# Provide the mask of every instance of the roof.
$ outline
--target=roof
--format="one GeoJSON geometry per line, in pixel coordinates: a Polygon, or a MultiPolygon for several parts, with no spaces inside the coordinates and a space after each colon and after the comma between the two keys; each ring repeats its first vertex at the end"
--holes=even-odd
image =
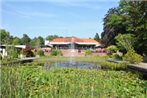
{"type": "Polygon", "coordinates": [[[56,38],[51,41],[50,40],[50,44],[68,44],[72,43],[81,44],[86,44],[89,45],[87,44],[91,45],[89,44],[96,45],[100,45],[100,43],[93,39],[83,38],[78,38],[72,37],[74,38],[56,38]]]}
{"type": "Polygon", "coordinates": [[[83,38],[85,39],[77,38],[56,38],[51,41],[52,42],[90,42],[91,43],[92,42],[97,43],[97,41],[93,39],[87,39],[83,38]]]}

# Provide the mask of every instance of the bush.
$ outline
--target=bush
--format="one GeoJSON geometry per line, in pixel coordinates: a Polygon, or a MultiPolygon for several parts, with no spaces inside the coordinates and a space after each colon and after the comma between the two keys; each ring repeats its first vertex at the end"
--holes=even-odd
{"type": "Polygon", "coordinates": [[[115,59],[122,60],[122,57],[115,53],[113,53],[110,57],[115,59]]]}
{"type": "Polygon", "coordinates": [[[2,58],[3,58],[1,54],[0,55],[0,60],[2,60],[2,58]]]}
{"type": "Polygon", "coordinates": [[[34,57],[35,55],[32,50],[32,49],[28,44],[24,50],[23,48],[23,55],[25,55],[27,57],[34,57]]]}
{"type": "Polygon", "coordinates": [[[113,53],[117,51],[119,49],[114,45],[110,45],[112,46],[107,47],[107,49],[106,49],[109,53],[113,53]]]}
{"type": "Polygon", "coordinates": [[[124,55],[123,60],[128,61],[130,62],[128,63],[141,63],[139,62],[143,61],[143,57],[135,52],[132,48],[131,50],[130,50],[124,55]]]}
{"type": "Polygon", "coordinates": [[[110,62],[106,61],[108,62],[103,62],[101,65],[102,69],[106,69],[115,70],[122,70],[126,69],[126,65],[128,64],[122,63],[118,63],[110,62]]]}
{"type": "Polygon", "coordinates": [[[92,51],[90,50],[86,50],[85,53],[85,55],[91,55],[92,53],[92,51]]]}
{"type": "Polygon", "coordinates": [[[52,56],[55,56],[62,55],[62,54],[61,50],[52,50],[51,53],[52,56]]]}
{"type": "Polygon", "coordinates": [[[42,50],[38,50],[37,53],[37,55],[42,56],[44,56],[44,51],[42,50]]]}

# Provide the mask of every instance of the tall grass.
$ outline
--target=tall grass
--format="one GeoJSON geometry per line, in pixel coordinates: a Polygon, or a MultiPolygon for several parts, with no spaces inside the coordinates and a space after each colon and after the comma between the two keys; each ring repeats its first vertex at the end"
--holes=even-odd
{"type": "Polygon", "coordinates": [[[107,97],[116,98],[128,98],[132,97],[139,98],[145,98],[147,93],[145,89],[147,85],[145,85],[147,81],[143,80],[140,80],[137,75],[129,72],[119,71],[102,71],[79,69],[60,69],[44,70],[41,68],[37,66],[2,66],[1,68],[2,74],[1,81],[2,79],[1,88],[1,98],[109,98],[107,97]]]}

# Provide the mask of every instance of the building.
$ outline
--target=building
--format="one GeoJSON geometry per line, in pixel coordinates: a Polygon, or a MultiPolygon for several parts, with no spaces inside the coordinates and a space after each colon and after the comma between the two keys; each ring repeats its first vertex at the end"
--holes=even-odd
{"type": "MultiPolygon", "coordinates": [[[[7,56],[6,46],[8,48],[9,48],[13,45],[0,45],[0,54],[2,57],[7,56]]],[[[25,48],[27,46],[25,45],[16,45],[14,46],[16,49],[20,49],[20,50],[25,48]]]]}
{"type": "Polygon", "coordinates": [[[93,39],[83,38],[77,38],[74,37],[70,38],[56,38],[51,41],[45,41],[45,45],[48,45],[52,47],[52,48],[61,49],[93,49],[97,46],[100,46],[100,43],[93,39]]]}

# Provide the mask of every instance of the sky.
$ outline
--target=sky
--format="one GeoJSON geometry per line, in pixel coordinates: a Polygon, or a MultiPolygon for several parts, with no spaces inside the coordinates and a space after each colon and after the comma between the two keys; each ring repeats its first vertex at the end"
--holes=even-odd
{"type": "Polygon", "coordinates": [[[97,32],[100,36],[102,31],[103,33],[103,19],[109,8],[115,7],[119,6],[118,5],[119,0],[0,0],[1,5],[0,12],[1,12],[0,19],[0,28],[10,32],[10,34],[14,36],[21,37],[25,33],[31,38],[39,36],[46,37],[49,35],[53,35],[55,34],[57,35],[66,37],[67,36],[75,36],[81,38],[93,38],[97,32]]]}

